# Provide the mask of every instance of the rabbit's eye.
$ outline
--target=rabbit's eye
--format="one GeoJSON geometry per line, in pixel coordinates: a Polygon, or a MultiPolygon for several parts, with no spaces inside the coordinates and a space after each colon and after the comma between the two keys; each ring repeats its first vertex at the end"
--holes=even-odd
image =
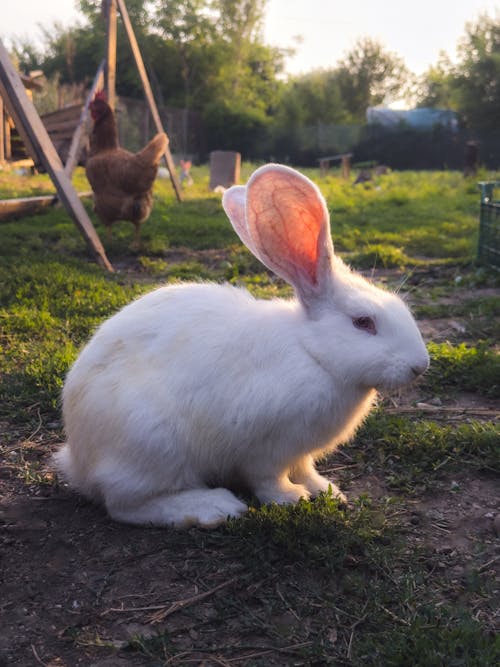
{"type": "Polygon", "coordinates": [[[362,316],[364,317],[355,318],[352,320],[355,327],[368,333],[375,335],[377,332],[374,320],[370,317],[366,316],[362,316]]]}

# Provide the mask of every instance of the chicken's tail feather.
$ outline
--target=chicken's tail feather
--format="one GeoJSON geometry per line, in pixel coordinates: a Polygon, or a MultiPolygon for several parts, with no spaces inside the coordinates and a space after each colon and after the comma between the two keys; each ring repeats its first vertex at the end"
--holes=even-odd
{"type": "Polygon", "coordinates": [[[162,132],[157,134],[142,150],[137,153],[137,157],[142,161],[147,163],[158,164],[168,145],[168,140],[166,134],[162,132]]]}

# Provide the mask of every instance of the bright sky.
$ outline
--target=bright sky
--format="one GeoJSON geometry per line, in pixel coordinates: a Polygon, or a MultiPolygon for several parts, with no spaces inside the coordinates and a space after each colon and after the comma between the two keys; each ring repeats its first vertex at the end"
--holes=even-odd
{"type": "MultiPolygon", "coordinates": [[[[294,47],[298,53],[287,60],[287,71],[292,74],[306,72],[316,68],[332,68],[354,44],[359,37],[367,36],[377,39],[388,49],[400,55],[410,69],[418,75],[437,62],[440,50],[444,50],[453,60],[458,39],[463,35],[466,22],[476,19],[480,12],[486,12],[491,16],[500,15],[500,2],[492,0],[382,0],[269,0],[264,33],[266,43],[282,47],[294,47]]],[[[0,0],[0,36],[9,47],[10,38],[25,36],[35,40],[41,38],[40,24],[49,29],[56,20],[65,26],[73,24],[79,19],[75,0],[0,0]]]]}

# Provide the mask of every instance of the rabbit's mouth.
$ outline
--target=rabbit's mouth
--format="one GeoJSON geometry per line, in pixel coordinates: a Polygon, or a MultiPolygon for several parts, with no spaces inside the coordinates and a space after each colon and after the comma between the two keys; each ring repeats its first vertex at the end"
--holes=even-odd
{"type": "Polygon", "coordinates": [[[380,383],[375,387],[379,391],[393,391],[408,385],[417,380],[423,372],[416,372],[410,367],[408,367],[395,374],[392,374],[381,379],[380,383]]]}

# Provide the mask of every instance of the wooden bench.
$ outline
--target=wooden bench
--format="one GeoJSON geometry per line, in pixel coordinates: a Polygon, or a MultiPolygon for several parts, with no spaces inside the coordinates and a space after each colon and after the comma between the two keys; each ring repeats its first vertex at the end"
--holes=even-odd
{"type": "Polygon", "coordinates": [[[318,158],[317,161],[319,162],[320,172],[320,176],[325,176],[329,168],[331,162],[340,161],[341,165],[342,173],[343,178],[348,179],[350,175],[352,153],[346,153],[344,154],[340,154],[318,158]]]}

